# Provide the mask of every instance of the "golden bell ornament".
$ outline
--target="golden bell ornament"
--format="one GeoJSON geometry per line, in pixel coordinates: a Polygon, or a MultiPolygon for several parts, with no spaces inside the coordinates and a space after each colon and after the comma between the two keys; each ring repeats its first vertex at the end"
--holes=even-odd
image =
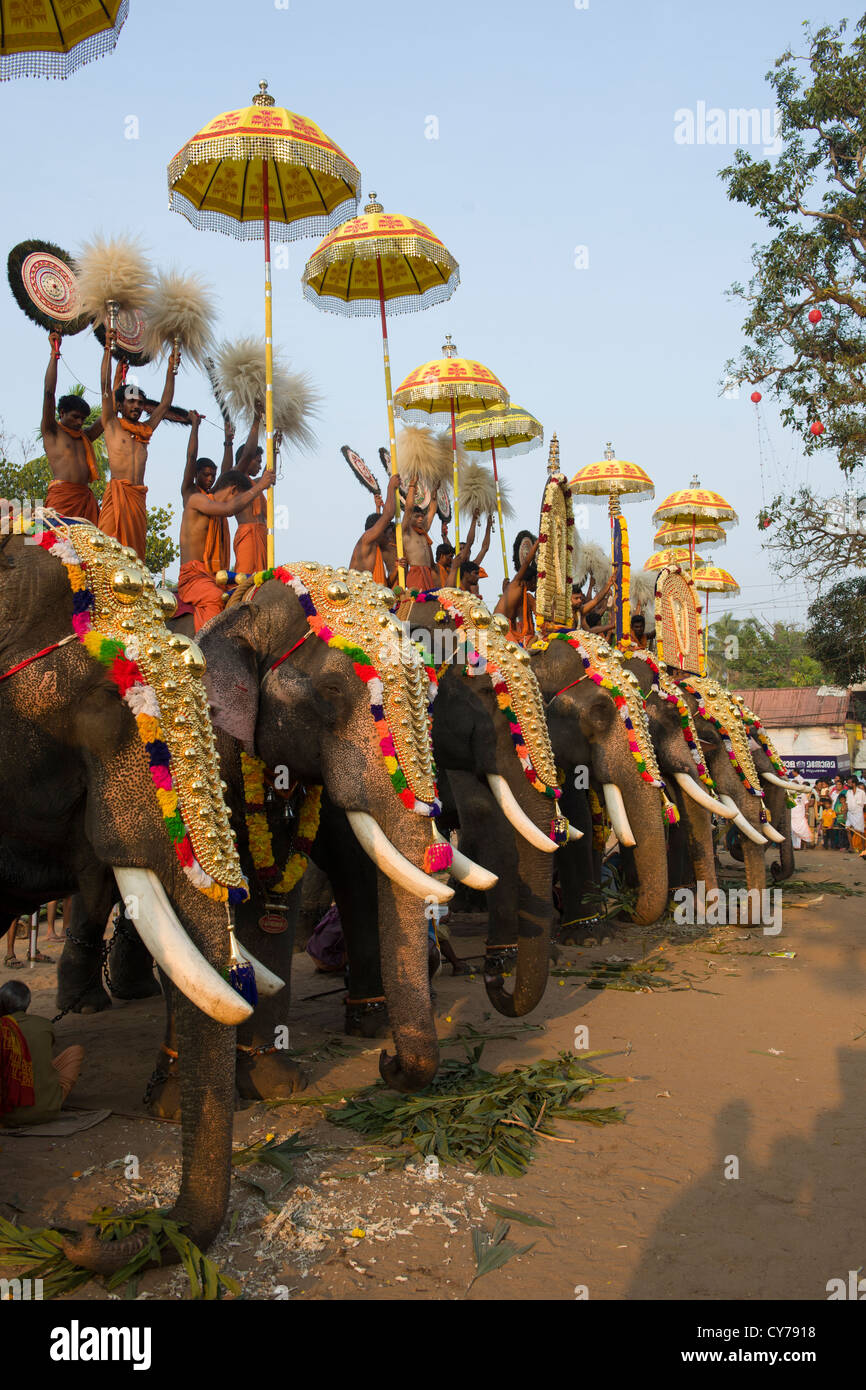
{"type": "Polygon", "coordinates": [[[144,589],[144,577],[140,572],[129,568],[114,570],[110,579],[110,586],[117,599],[123,604],[132,604],[140,597],[144,589]]]}
{"type": "Polygon", "coordinates": [[[170,590],[164,587],[158,587],[156,590],[156,595],[163,617],[166,621],[174,617],[178,604],[177,596],[170,590]]]}
{"type": "Polygon", "coordinates": [[[214,574],[214,581],[218,587],[225,587],[228,583],[228,572],[225,570],[220,570],[214,574]]]}
{"type": "Polygon", "coordinates": [[[495,614],[491,615],[491,625],[499,632],[504,635],[508,632],[509,624],[507,617],[503,614],[495,614]]]}
{"type": "Polygon", "coordinates": [[[470,610],[469,617],[471,622],[481,629],[490,625],[492,616],[486,608],[480,607],[475,607],[470,610]]]}

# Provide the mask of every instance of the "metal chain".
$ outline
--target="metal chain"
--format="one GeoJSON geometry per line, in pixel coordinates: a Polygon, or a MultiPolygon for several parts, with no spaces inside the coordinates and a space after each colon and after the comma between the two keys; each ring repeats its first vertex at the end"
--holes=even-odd
{"type": "Polygon", "coordinates": [[[120,919],[119,917],[110,939],[104,939],[98,943],[88,941],[75,937],[68,930],[66,939],[86,950],[99,951],[99,958],[94,971],[88,978],[82,989],[73,1001],[52,1018],[52,1024],[59,1022],[65,1015],[74,1010],[94,984],[100,977],[104,978],[106,989],[110,996],[112,989],[108,963],[109,954],[120,929],[120,919]]]}

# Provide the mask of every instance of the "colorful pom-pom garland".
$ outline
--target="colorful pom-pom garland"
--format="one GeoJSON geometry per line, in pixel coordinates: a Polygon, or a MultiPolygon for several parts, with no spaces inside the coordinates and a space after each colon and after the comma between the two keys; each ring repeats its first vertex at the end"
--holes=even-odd
{"type": "Polygon", "coordinates": [[[729,760],[733,765],[737,774],[747,791],[756,796],[763,799],[764,792],[760,786],[755,786],[741,764],[740,760],[737,756],[730,733],[719,719],[708,711],[703,696],[687,679],[680,679],[679,684],[698,701],[698,712],[702,718],[706,719],[717,731],[725,748],[729,760]]]}
{"type": "Polygon", "coordinates": [[[48,517],[44,517],[38,544],[64,564],[73,597],[72,626],[81,644],[104,668],[131,712],[148,758],[151,777],[166,831],[185,874],[197,889],[213,900],[234,905],[246,900],[249,892],[239,887],[227,888],[210,877],[198,863],[181,811],[171,768],[171,754],[162,730],[160,709],[156,694],[137,664],[137,645],[134,638],[125,644],[104,638],[93,626],[94,594],[87,581],[86,570],[72,544],[57,533],[48,517]]]}
{"type": "Polygon", "coordinates": [[[245,815],[250,854],[259,880],[272,894],[288,895],[303,877],[319,827],[321,811],[322,786],[313,786],[308,789],[301,807],[292,852],[282,872],[278,870],[274,859],[272,837],[265,810],[265,765],[263,761],[242,751],[240,756],[244,791],[245,815]]]}
{"type": "Polygon", "coordinates": [[[695,762],[699,778],[710,791],[716,791],[715,784],[702,756],[696,730],[688,706],[680,694],[675,681],[671,677],[664,687],[661,683],[661,672],[657,663],[648,652],[642,651],[639,658],[645,662],[653,676],[653,690],[661,698],[676,706],[684,739],[695,762]]]}

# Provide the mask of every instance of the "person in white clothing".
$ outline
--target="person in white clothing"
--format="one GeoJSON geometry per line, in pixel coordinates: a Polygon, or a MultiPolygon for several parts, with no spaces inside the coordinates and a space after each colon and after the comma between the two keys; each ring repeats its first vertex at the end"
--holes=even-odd
{"type": "Polygon", "coordinates": [[[866,792],[857,779],[850,777],[847,781],[847,810],[846,826],[850,847],[854,851],[862,853],[866,847],[866,836],[864,836],[864,810],[866,810],[866,792]]]}

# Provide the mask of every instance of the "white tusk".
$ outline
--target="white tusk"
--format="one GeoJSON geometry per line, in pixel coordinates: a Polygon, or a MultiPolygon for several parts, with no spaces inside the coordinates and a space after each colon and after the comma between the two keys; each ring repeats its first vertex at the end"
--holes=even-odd
{"type": "Polygon", "coordinates": [[[727,806],[710,795],[696,779],[685,773],[675,773],[673,777],[684,793],[689,796],[696,802],[712,813],[726,819],[732,819],[735,813],[727,806]]]}
{"type": "Polygon", "coordinates": [[[759,774],[763,779],[772,784],[782,788],[787,791],[795,789],[807,790],[811,790],[811,787],[806,788],[803,784],[790,779],[786,780],[773,773],[763,771],[759,774]]]}
{"type": "Polygon", "coordinates": [[[285,981],[271,971],[255,958],[246,946],[236,939],[236,944],[239,952],[252,967],[255,974],[257,990],[260,996],[269,997],[276,995],[285,985],[285,981]]]}
{"type": "Polygon", "coordinates": [[[568,841],[570,842],[579,840],[584,837],[584,832],[583,832],[569,823],[568,824],[568,841]]]}
{"type": "Polygon", "coordinates": [[[135,913],[126,908],[143,942],[155,960],[181,992],[206,1014],[219,1023],[234,1025],[241,1023],[253,1012],[252,1008],[221,976],[199,951],[179,921],[161,882],[151,869],[112,866],[124,903],[135,902],[135,913]]]}
{"type": "Polygon", "coordinates": [[[736,806],[736,804],[732,798],[723,794],[721,798],[725,805],[734,809],[733,824],[739,829],[741,833],[757,845],[766,845],[767,839],[752,827],[736,806]]]}
{"type": "Polygon", "coordinates": [[[361,811],[347,811],[346,814],[352,829],[361,846],[382,873],[409,892],[423,900],[431,897],[437,902],[448,902],[453,896],[455,891],[420,870],[401,854],[390,841],[374,818],[368,813],[361,811]]]}
{"type": "Polygon", "coordinates": [[[762,826],[762,833],[772,842],[781,844],[785,842],[785,835],[780,834],[771,824],[765,823],[762,826]]]}
{"type": "Polygon", "coordinates": [[[615,834],[621,845],[626,846],[634,846],[636,841],[630,826],[620,790],[614,783],[603,783],[603,790],[606,809],[615,834]]]}
{"type": "Polygon", "coordinates": [[[504,777],[500,774],[487,773],[487,781],[495,800],[512,827],[532,846],[544,852],[551,853],[556,851],[557,845],[547,834],[536,826],[521,808],[504,777]]]}
{"type": "MultiPolygon", "coordinates": [[[[475,862],[455,848],[452,848],[452,864],[449,872],[453,878],[471,888],[481,891],[489,891],[498,881],[498,876],[475,862]]],[[[441,842],[450,843],[439,831],[434,825],[434,839],[441,842]]]]}

